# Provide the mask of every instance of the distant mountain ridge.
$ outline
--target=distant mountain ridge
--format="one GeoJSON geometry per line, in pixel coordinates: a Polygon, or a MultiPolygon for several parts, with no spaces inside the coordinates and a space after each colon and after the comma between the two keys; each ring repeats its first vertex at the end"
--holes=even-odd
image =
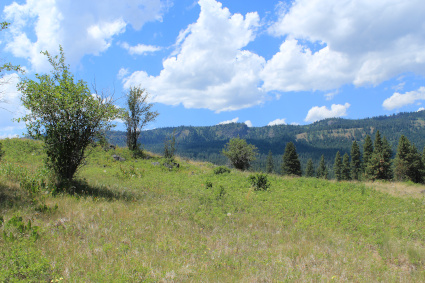
{"type": "MultiPolygon", "coordinates": [[[[281,125],[258,127],[249,127],[243,123],[234,123],[221,125],[197,127],[187,126],[161,128],[142,132],[139,140],[145,149],[159,153],[163,152],[164,141],[175,134],[177,145],[177,154],[183,157],[208,161],[219,164],[226,164],[226,158],[221,155],[221,150],[230,138],[240,137],[255,145],[259,150],[259,156],[253,166],[257,171],[265,167],[265,159],[270,149],[274,156],[276,165],[279,166],[280,160],[287,142],[292,141],[296,146],[297,151],[303,165],[310,157],[317,164],[321,155],[324,154],[328,165],[333,162],[336,152],[340,151],[342,156],[345,152],[350,153],[351,144],[355,140],[360,143],[361,149],[365,138],[368,134],[374,139],[375,131],[379,130],[381,134],[387,138],[395,152],[400,136],[405,135],[421,152],[425,145],[425,111],[394,114],[390,116],[383,116],[354,120],[339,118],[330,118],[307,125],[281,125]]],[[[125,132],[113,131],[108,133],[109,142],[125,147],[125,132]]]]}

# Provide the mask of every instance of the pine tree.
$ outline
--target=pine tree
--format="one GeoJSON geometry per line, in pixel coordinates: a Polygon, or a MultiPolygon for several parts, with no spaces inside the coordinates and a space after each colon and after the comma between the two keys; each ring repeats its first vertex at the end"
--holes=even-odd
{"type": "Polygon", "coordinates": [[[320,160],[316,175],[317,178],[321,178],[326,179],[328,178],[328,172],[327,168],[325,164],[324,157],[324,155],[322,155],[320,160]]]}
{"type": "Polygon", "coordinates": [[[423,179],[424,164],[419,153],[414,145],[403,135],[399,138],[399,143],[397,149],[397,153],[395,159],[395,168],[394,170],[395,178],[400,181],[409,180],[416,183],[422,183],[424,178],[423,179]]]}
{"type": "Polygon", "coordinates": [[[369,162],[369,160],[373,152],[373,145],[371,137],[368,135],[367,134],[363,147],[363,171],[365,172],[369,162]]]}
{"type": "Polygon", "coordinates": [[[283,157],[282,169],[282,173],[285,175],[292,175],[301,176],[302,174],[300,161],[299,161],[295,146],[292,142],[288,142],[285,148],[285,151],[283,157]]]}
{"type": "Polygon", "coordinates": [[[344,180],[350,180],[351,178],[350,172],[351,173],[350,167],[350,163],[349,156],[346,152],[343,157],[342,166],[341,175],[341,179],[344,180]]]}
{"type": "Polygon", "coordinates": [[[361,169],[361,163],[360,150],[358,145],[355,140],[353,142],[351,150],[351,165],[350,163],[351,171],[351,178],[355,180],[359,180],[360,179],[361,169]]]}
{"type": "Polygon", "coordinates": [[[314,177],[315,171],[314,173],[314,168],[312,159],[310,159],[312,158],[308,159],[306,170],[306,174],[305,172],[306,177],[314,177]]]}
{"type": "Polygon", "coordinates": [[[397,151],[395,159],[395,169],[394,167],[395,178],[400,181],[406,180],[409,170],[408,157],[410,149],[410,143],[407,138],[403,135],[402,135],[399,140],[397,148],[397,151]]]}
{"type": "Polygon", "coordinates": [[[266,172],[268,173],[272,173],[274,169],[274,164],[272,152],[270,149],[267,159],[266,168],[266,172]]]}
{"type": "Polygon", "coordinates": [[[337,181],[341,181],[341,173],[342,165],[341,158],[339,150],[336,154],[333,168],[334,172],[335,178],[337,181]]]}
{"type": "Polygon", "coordinates": [[[384,176],[385,180],[389,180],[393,179],[392,161],[392,157],[393,153],[390,145],[386,137],[384,136],[382,140],[383,162],[384,161],[382,165],[383,166],[384,176]]]}
{"type": "Polygon", "coordinates": [[[382,180],[390,180],[392,177],[391,163],[391,159],[392,153],[391,148],[386,138],[382,139],[379,132],[377,130],[375,138],[373,154],[370,158],[366,168],[366,173],[368,177],[373,180],[379,179],[382,180]]]}

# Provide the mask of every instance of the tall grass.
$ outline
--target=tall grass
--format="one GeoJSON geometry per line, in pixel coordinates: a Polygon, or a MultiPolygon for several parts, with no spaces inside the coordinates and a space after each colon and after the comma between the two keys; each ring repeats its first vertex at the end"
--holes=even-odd
{"type": "Polygon", "coordinates": [[[424,268],[425,252],[425,208],[423,198],[400,197],[386,193],[384,187],[396,185],[379,183],[379,191],[371,184],[326,181],[309,178],[286,178],[274,175],[267,176],[270,186],[265,192],[252,187],[249,173],[233,171],[228,174],[214,174],[214,165],[180,160],[180,167],[172,169],[162,166],[160,158],[134,159],[125,148],[107,152],[95,147],[85,167],[80,171],[73,190],[55,192],[42,168],[42,153],[36,154],[42,145],[32,141],[10,140],[4,143],[6,154],[4,162],[0,164],[0,215],[3,219],[0,233],[5,235],[0,240],[0,280],[26,280],[30,281],[55,280],[94,282],[105,281],[123,282],[144,281],[208,282],[345,281],[423,282],[425,278],[424,268]],[[113,161],[111,154],[117,154],[126,158],[125,162],[113,161]],[[18,153],[23,143],[30,143],[23,155],[18,153]],[[22,217],[22,224],[9,224],[18,216],[22,217]],[[34,180],[31,186],[21,180],[34,180]]]}

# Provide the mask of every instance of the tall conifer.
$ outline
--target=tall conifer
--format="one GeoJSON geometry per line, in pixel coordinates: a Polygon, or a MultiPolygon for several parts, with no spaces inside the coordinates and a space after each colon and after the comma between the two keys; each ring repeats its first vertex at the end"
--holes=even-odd
{"type": "Polygon", "coordinates": [[[308,159],[305,175],[307,177],[314,177],[315,174],[314,169],[313,162],[311,158],[309,159],[308,159]]]}
{"type": "Polygon", "coordinates": [[[334,172],[335,178],[337,181],[341,181],[341,173],[342,165],[341,158],[339,150],[336,154],[333,168],[334,172]]]}
{"type": "Polygon", "coordinates": [[[288,142],[286,145],[284,155],[283,154],[282,173],[285,175],[292,175],[301,176],[302,174],[300,161],[299,161],[295,146],[292,142],[288,142]]]}
{"type": "Polygon", "coordinates": [[[360,150],[358,145],[356,141],[353,141],[352,147],[351,150],[351,165],[350,163],[351,171],[351,178],[355,180],[359,180],[360,179],[361,167],[361,161],[360,150]]]}
{"type": "Polygon", "coordinates": [[[341,179],[344,180],[350,180],[351,178],[351,176],[350,171],[351,173],[350,167],[350,163],[349,156],[346,152],[343,157],[341,173],[341,179]]]}
{"type": "Polygon", "coordinates": [[[272,173],[274,169],[274,164],[272,152],[270,149],[267,159],[266,166],[266,172],[268,173],[272,173]]]}
{"type": "Polygon", "coordinates": [[[365,172],[368,165],[369,161],[369,160],[373,152],[373,144],[370,135],[367,135],[363,146],[363,169],[365,172]]]}
{"type": "Polygon", "coordinates": [[[317,178],[321,178],[326,179],[328,178],[328,170],[325,164],[324,157],[324,155],[322,155],[320,160],[316,175],[317,178]]]}

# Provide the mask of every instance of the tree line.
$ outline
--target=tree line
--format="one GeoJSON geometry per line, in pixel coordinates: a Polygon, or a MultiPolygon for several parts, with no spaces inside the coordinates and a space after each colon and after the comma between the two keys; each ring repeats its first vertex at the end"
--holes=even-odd
{"type": "MultiPolygon", "coordinates": [[[[395,158],[392,158],[393,154],[390,144],[385,136],[382,137],[378,129],[373,142],[370,135],[366,136],[363,146],[363,152],[361,152],[359,144],[355,141],[352,142],[350,154],[346,153],[341,157],[340,150],[336,153],[333,166],[333,173],[334,177],[337,181],[350,180],[386,180],[409,181],[416,183],[425,183],[425,146],[422,155],[418,150],[415,145],[408,140],[406,136],[402,135],[399,139],[395,158]]],[[[312,158],[308,159],[304,174],[302,171],[301,164],[293,142],[288,142],[285,147],[280,170],[281,174],[285,175],[313,177],[328,179],[330,174],[328,168],[325,163],[324,155],[322,155],[318,167],[314,168],[312,158]]],[[[243,170],[248,169],[258,153],[256,147],[239,138],[230,140],[223,151],[223,154],[228,157],[235,168],[243,170]]],[[[275,163],[272,152],[270,150],[267,158],[265,171],[268,173],[276,172],[275,163]]]]}

